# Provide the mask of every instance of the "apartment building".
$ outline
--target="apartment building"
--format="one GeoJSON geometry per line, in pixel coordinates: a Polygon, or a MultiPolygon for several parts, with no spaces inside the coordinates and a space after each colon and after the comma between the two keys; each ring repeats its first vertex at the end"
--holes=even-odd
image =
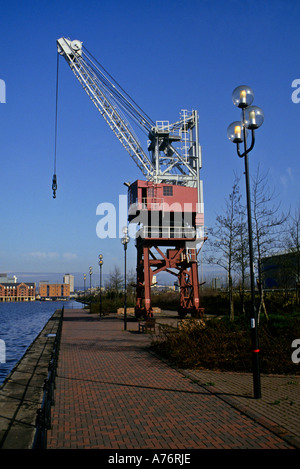
{"type": "Polygon", "coordinates": [[[59,284],[53,284],[41,282],[39,285],[39,295],[42,300],[45,299],[53,299],[51,300],[60,299],[69,299],[70,295],[70,285],[65,283],[59,284]]]}
{"type": "Polygon", "coordinates": [[[8,282],[6,283],[0,283],[0,302],[10,302],[31,301],[35,301],[36,297],[36,288],[35,283],[23,283],[25,282],[18,283],[14,283],[8,282]]]}

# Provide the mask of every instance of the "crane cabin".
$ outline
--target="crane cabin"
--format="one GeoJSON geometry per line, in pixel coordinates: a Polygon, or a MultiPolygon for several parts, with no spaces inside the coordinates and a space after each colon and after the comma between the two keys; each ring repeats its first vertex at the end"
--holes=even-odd
{"type": "Polygon", "coordinates": [[[129,223],[136,223],[141,227],[137,234],[143,238],[160,239],[172,239],[195,240],[197,236],[197,231],[203,224],[203,214],[198,202],[198,193],[197,188],[173,184],[159,183],[157,184],[150,181],[138,180],[130,185],[128,192],[128,219],[129,223]]]}

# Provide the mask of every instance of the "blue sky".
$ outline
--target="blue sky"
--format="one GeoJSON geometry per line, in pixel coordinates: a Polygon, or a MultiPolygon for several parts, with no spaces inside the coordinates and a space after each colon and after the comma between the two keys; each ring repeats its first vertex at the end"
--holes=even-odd
{"type": "MultiPolygon", "coordinates": [[[[0,29],[1,43],[1,59],[0,78],[6,83],[6,103],[0,103],[1,205],[0,272],[33,272],[37,282],[42,272],[63,273],[87,273],[90,265],[98,273],[98,254],[103,253],[106,273],[116,265],[123,269],[123,248],[119,239],[99,239],[96,234],[98,203],[109,202],[118,207],[119,195],[127,195],[123,181],[134,181],[142,175],[86,95],[64,60],[60,59],[59,72],[57,166],[58,188],[56,200],[52,198],[51,184],[53,171],[56,70],[56,40],[62,36],[81,40],[88,49],[153,120],[177,121],[181,109],[197,109],[199,113],[203,164],[201,176],[204,186],[205,225],[212,226],[232,186],[234,172],[243,172],[243,162],[237,157],[234,145],[227,140],[226,129],[231,122],[239,119],[240,111],[232,104],[231,93],[236,86],[246,84],[254,89],[255,103],[265,111],[265,122],[256,134],[256,145],[250,157],[250,172],[254,173],[259,163],[263,172],[268,171],[270,184],[276,188],[284,209],[294,208],[299,200],[299,173],[300,105],[292,102],[292,82],[300,77],[299,53],[300,33],[299,24],[300,2],[295,0],[251,1],[162,0],[34,1],[1,1],[0,29]]],[[[128,269],[135,269],[136,258],[135,247],[131,240],[128,250],[128,269]]]]}

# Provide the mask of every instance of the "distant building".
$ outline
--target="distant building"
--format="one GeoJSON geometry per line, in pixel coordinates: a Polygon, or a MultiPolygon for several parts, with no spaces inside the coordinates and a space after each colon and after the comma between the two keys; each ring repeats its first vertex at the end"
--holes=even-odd
{"type": "Polygon", "coordinates": [[[262,259],[262,264],[263,282],[264,288],[296,288],[300,280],[300,261],[299,254],[295,253],[286,253],[268,257],[262,259]]]}
{"type": "Polygon", "coordinates": [[[0,282],[0,302],[12,302],[31,301],[35,301],[36,293],[36,288],[34,283],[23,283],[25,282],[18,283],[14,283],[10,282],[4,283],[0,282]]]}
{"type": "Polygon", "coordinates": [[[65,283],[59,284],[52,284],[41,282],[39,285],[39,295],[41,299],[41,300],[48,299],[56,300],[57,299],[68,299],[70,296],[70,285],[65,283]]]}
{"type": "Polygon", "coordinates": [[[212,279],[212,288],[216,290],[220,290],[221,288],[221,283],[220,278],[216,277],[212,279]]]}
{"type": "Polygon", "coordinates": [[[70,285],[70,293],[74,293],[74,276],[68,273],[66,274],[65,274],[63,278],[63,282],[70,285]]]}
{"type": "Polygon", "coordinates": [[[15,283],[13,284],[17,283],[17,278],[18,277],[14,276],[10,278],[8,276],[6,273],[0,273],[0,282],[1,284],[6,283],[15,283]]]}

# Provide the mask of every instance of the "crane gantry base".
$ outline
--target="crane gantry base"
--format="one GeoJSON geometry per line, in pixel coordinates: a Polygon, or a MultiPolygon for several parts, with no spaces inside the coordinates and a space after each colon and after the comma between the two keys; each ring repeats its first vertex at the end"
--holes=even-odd
{"type": "Polygon", "coordinates": [[[180,301],[178,311],[179,316],[183,317],[190,313],[192,317],[202,317],[205,309],[200,307],[197,261],[197,254],[195,248],[186,250],[186,240],[176,240],[171,250],[169,240],[161,241],[158,243],[151,240],[137,240],[137,270],[136,301],[135,314],[137,318],[141,317],[146,318],[153,317],[153,311],[151,299],[151,289],[153,285],[153,276],[160,272],[167,272],[177,277],[180,291],[180,301]]]}

